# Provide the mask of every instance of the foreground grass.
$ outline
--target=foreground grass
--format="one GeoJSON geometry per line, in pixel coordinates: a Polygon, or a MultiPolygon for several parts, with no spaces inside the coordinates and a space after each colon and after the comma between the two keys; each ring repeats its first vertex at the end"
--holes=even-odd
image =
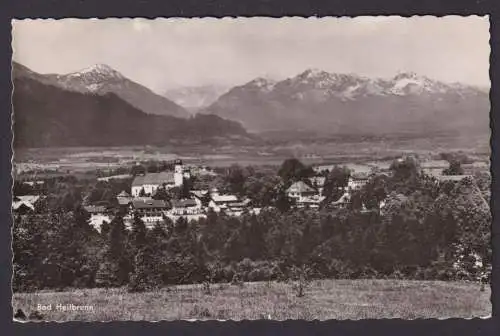
{"type": "Polygon", "coordinates": [[[490,291],[489,286],[481,293],[479,285],[474,283],[426,281],[384,280],[321,280],[312,282],[303,297],[298,297],[290,284],[278,283],[247,283],[242,286],[223,284],[211,285],[211,293],[207,294],[200,285],[175,286],[145,293],[128,293],[124,288],[112,289],[89,289],[60,292],[41,291],[36,293],[14,293],[12,305],[15,310],[22,309],[27,315],[35,311],[38,304],[54,306],[60,304],[88,305],[93,307],[93,311],[70,311],[64,312],[55,310],[42,312],[42,320],[61,321],[79,320],[84,321],[138,320],[154,321],[184,319],[230,319],[235,320],[269,318],[276,320],[295,319],[318,320],[338,319],[401,318],[405,319],[422,318],[458,318],[479,317],[491,314],[490,291]]]}

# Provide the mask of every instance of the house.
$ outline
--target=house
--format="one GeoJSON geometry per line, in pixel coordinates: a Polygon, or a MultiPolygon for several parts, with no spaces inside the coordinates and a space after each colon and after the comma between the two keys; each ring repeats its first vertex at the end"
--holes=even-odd
{"type": "Polygon", "coordinates": [[[84,206],[85,211],[87,211],[90,215],[90,225],[92,225],[96,230],[100,232],[103,222],[105,222],[110,223],[112,219],[108,210],[105,206],[87,205],[89,206],[84,206]]]}
{"type": "Polygon", "coordinates": [[[45,189],[45,182],[42,180],[35,180],[31,181],[24,181],[23,184],[28,186],[32,188],[30,189],[36,192],[43,192],[45,189]]]}
{"type": "Polygon", "coordinates": [[[151,195],[155,193],[157,189],[163,186],[167,189],[172,188],[176,186],[175,174],[172,172],[162,172],[158,173],[149,173],[145,175],[141,176],[136,176],[132,183],[131,193],[133,197],[137,197],[141,195],[143,189],[145,195],[151,195]]]}
{"type": "Polygon", "coordinates": [[[217,193],[211,194],[211,198],[209,202],[208,207],[212,209],[216,212],[220,212],[222,210],[226,211],[230,209],[232,205],[236,205],[240,203],[238,198],[234,195],[221,195],[217,193]]]}
{"type": "Polygon", "coordinates": [[[87,205],[89,206],[84,206],[84,208],[91,216],[94,215],[103,215],[107,213],[107,210],[105,206],[87,205]]]}
{"type": "Polygon", "coordinates": [[[297,200],[302,197],[307,197],[315,195],[319,194],[318,193],[315,189],[311,187],[304,182],[303,181],[299,181],[294,183],[286,190],[288,197],[297,200]]]}
{"type": "Polygon", "coordinates": [[[420,163],[420,167],[424,173],[429,174],[427,175],[437,176],[442,175],[442,171],[447,168],[449,167],[449,162],[445,160],[428,160],[420,163]]]}
{"type": "Polygon", "coordinates": [[[249,209],[249,206],[251,202],[249,199],[245,199],[245,200],[234,202],[229,203],[227,207],[227,214],[235,216],[239,216],[243,213],[245,209],[249,209]]]}
{"type": "Polygon", "coordinates": [[[163,221],[164,217],[164,212],[169,209],[169,204],[162,200],[156,200],[149,198],[141,198],[139,199],[135,199],[131,202],[130,207],[130,213],[129,220],[132,220],[134,213],[137,213],[141,219],[146,225],[150,229],[155,223],[163,221]]]}
{"type": "Polygon", "coordinates": [[[136,176],[132,183],[131,193],[133,197],[137,197],[141,195],[142,189],[146,195],[153,195],[159,187],[164,187],[168,190],[174,187],[178,187],[183,185],[185,179],[190,179],[190,174],[189,170],[185,168],[180,160],[176,160],[174,166],[174,172],[149,173],[145,175],[136,176]]]}
{"type": "Polygon", "coordinates": [[[131,202],[130,207],[132,211],[137,213],[140,215],[152,215],[161,214],[162,211],[168,210],[169,206],[168,203],[162,200],[155,200],[151,198],[143,198],[139,199],[135,199],[131,202]]]}
{"type": "Polygon", "coordinates": [[[90,220],[90,225],[91,225],[99,232],[101,232],[101,228],[104,222],[108,223],[112,223],[111,222],[113,218],[109,215],[103,214],[92,214],[90,220]]]}
{"type": "Polygon", "coordinates": [[[172,203],[172,207],[168,212],[169,214],[178,216],[198,214],[204,211],[201,205],[193,199],[182,199],[180,200],[173,200],[172,203]]]}
{"type": "Polygon", "coordinates": [[[351,200],[351,196],[349,192],[346,192],[336,201],[331,204],[334,206],[342,209],[345,208],[350,204],[351,200]]]}
{"type": "Polygon", "coordinates": [[[362,173],[355,173],[357,174],[352,174],[349,178],[347,187],[349,191],[358,190],[364,187],[367,183],[369,179],[368,174],[362,173]]]}
{"type": "Polygon", "coordinates": [[[318,195],[315,195],[311,196],[306,196],[296,199],[296,206],[300,208],[319,208],[320,204],[324,201],[326,197],[318,195]]]}
{"type": "Polygon", "coordinates": [[[315,177],[311,177],[309,180],[312,186],[316,188],[318,190],[319,194],[322,194],[325,182],[326,182],[326,178],[323,176],[313,176],[315,177]]]}
{"type": "Polygon", "coordinates": [[[12,204],[12,208],[14,212],[19,213],[25,213],[34,211],[36,205],[41,198],[37,195],[26,195],[22,196],[15,196],[13,199],[12,204]]]}
{"type": "Polygon", "coordinates": [[[210,194],[208,190],[193,190],[190,192],[194,199],[197,203],[199,207],[203,207],[208,206],[208,204],[210,200],[210,194]]]}
{"type": "Polygon", "coordinates": [[[132,196],[125,191],[123,191],[119,193],[116,198],[117,198],[118,204],[121,206],[126,206],[130,204],[132,202],[133,198],[132,196]]]}

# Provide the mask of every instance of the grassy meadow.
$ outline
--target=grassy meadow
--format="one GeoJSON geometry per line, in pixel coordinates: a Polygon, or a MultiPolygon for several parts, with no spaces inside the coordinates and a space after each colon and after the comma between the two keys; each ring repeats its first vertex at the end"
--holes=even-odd
{"type": "Polygon", "coordinates": [[[291,284],[271,282],[247,283],[242,285],[214,284],[210,286],[210,294],[200,285],[180,285],[143,293],[128,293],[125,288],[109,289],[86,289],[61,292],[43,291],[32,293],[14,293],[12,305],[15,310],[22,309],[28,315],[36,310],[38,304],[54,306],[51,311],[43,311],[38,319],[54,321],[91,321],[138,320],[157,321],[161,320],[194,319],[208,320],[212,319],[227,320],[260,319],[264,318],[276,320],[297,319],[309,320],[395,318],[411,319],[418,318],[460,318],[481,317],[491,315],[490,290],[488,286],[482,292],[478,283],[427,281],[386,280],[319,280],[312,282],[307,288],[303,297],[297,297],[295,289],[291,284]],[[55,309],[56,304],[68,304],[93,306],[93,311],[72,311],[62,312],[55,309]]]}

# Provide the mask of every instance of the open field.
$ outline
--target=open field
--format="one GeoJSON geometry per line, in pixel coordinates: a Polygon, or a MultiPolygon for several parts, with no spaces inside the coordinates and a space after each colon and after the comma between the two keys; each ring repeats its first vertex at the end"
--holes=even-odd
{"type": "Polygon", "coordinates": [[[68,321],[72,320],[95,321],[126,320],[146,320],[151,321],[185,319],[230,319],[235,320],[269,318],[276,320],[295,319],[319,320],[340,319],[401,318],[405,319],[424,318],[459,318],[482,317],[491,314],[490,291],[488,286],[482,292],[478,283],[427,281],[385,280],[318,280],[311,283],[303,297],[297,297],[291,284],[270,282],[246,283],[242,286],[226,284],[211,284],[211,291],[208,295],[200,285],[173,286],[156,291],[143,293],[127,293],[126,289],[89,289],[60,292],[14,293],[12,305],[15,310],[22,308],[27,315],[36,310],[37,304],[52,305],[52,310],[42,312],[43,320],[68,321]],[[56,311],[56,304],[68,304],[93,306],[93,311],[56,311]]]}
{"type": "Polygon", "coordinates": [[[169,161],[178,158],[184,160],[188,164],[224,167],[237,163],[243,166],[250,165],[279,165],[287,158],[296,157],[306,164],[336,164],[359,163],[379,161],[389,161],[406,154],[416,154],[430,159],[442,152],[454,152],[461,151],[477,161],[488,161],[490,154],[488,136],[482,136],[466,140],[454,138],[411,138],[351,139],[301,140],[245,146],[228,145],[216,147],[209,147],[205,145],[167,145],[162,147],[142,146],[108,147],[34,148],[15,149],[15,161],[18,172],[32,170],[52,170],[74,174],[99,169],[104,170],[130,166],[142,160],[169,161]]]}

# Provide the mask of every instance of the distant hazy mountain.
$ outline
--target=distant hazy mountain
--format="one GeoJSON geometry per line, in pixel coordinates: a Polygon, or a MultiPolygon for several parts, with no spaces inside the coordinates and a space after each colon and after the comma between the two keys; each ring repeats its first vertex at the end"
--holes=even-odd
{"type": "Polygon", "coordinates": [[[81,71],[68,74],[58,74],[38,75],[44,77],[44,82],[59,86],[63,89],[73,91],[85,93],[92,93],[102,95],[108,93],[113,93],[139,109],[146,113],[160,115],[167,115],[186,118],[190,115],[185,109],[164,97],[153,92],[149,89],[127,78],[117,71],[106,65],[102,64],[97,64],[81,71]]]}
{"type": "Polygon", "coordinates": [[[164,94],[164,96],[192,112],[196,112],[200,109],[208,106],[215,102],[220,96],[228,91],[231,87],[219,85],[204,85],[206,86],[184,87],[168,90],[164,94]]]}
{"type": "MultiPolygon", "coordinates": [[[[146,114],[113,92],[104,93],[84,90],[81,92],[73,87],[63,88],[56,76],[40,75],[21,65],[13,63],[13,72],[14,146],[19,147],[84,146],[158,145],[162,145],[174,141],[194,142],[199,141],[206,142],[212,140],[235,140],[248,139],[248,135],[239,123],[222,119],[217,116],[203,115],[187,118],[146,114]]],[[[92,77],[98,73],[92,72],[92,77]]],[[[109,73],[106,78],[110,78],[109,73]]]]}
{"type": "Polygon", "coordinates": [[[458,133],[477,132],[489,132],[489,99],[487,90],[460,84],[447,84],[411,73],[401,73],[390,79],[372,79],[352,74],[336,74],[314,69],[309,69],[294,77],[278,82],[274,82],[263,79],[256,79],[244,85],[233,88],[202,112],[241,122],[247,129],[260,132],[281,130],[308,131],[336,134],[376,134],[398,132],[415,132],[419,133],[448,131],[458,133]]]}

